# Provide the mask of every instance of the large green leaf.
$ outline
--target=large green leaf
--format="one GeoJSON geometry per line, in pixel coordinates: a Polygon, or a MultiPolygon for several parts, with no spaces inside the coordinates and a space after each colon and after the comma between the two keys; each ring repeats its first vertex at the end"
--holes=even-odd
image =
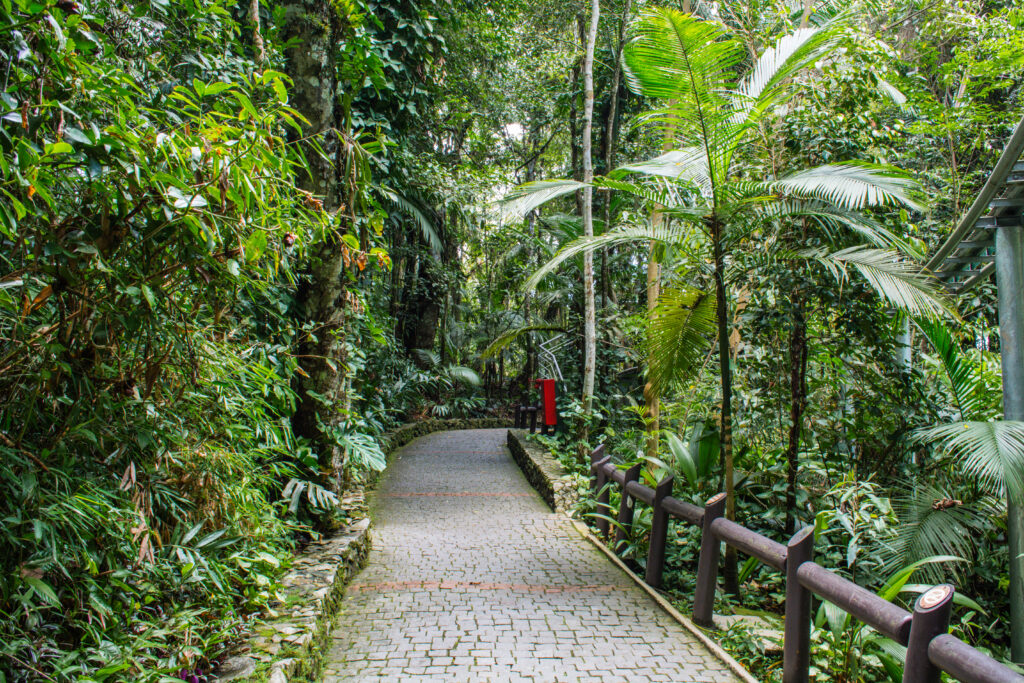
{"type": "Polygon", "coordinates": [[[507,194],[502,200],[501,206],[504,211],[519,216],[525,216],[532,211],[555,198],[569,194],[586,187],[587,184],[573,180],[549,180],[523,184],[507,194]]]}
{"type": "Polygon", "coordinates": [[[655,228],[648,226],[625,226],[598,236],[581,238],[562,248],[554,257],[533,273],[523,286],[523,290],[534,289],[541,280],[560,266],[565,260],[602,247],[634,243],[647,245],[652,241],[670,244],[682,242],[686,238],[687,228],[677,226],[655,228]]]}

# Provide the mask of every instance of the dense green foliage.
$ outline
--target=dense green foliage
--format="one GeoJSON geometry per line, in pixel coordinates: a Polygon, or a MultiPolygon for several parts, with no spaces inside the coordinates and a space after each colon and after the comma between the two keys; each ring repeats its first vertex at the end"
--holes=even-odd
{"type": "MultiPolygon", "coordinates": [[[[275,599],[276,580],[296,546],[360,513],[360,486],[386,463],[376,437],[405,419],[495,414],[530,396],[530,381],[554,369],[538,345],[556,342],[563,430],[549,443],[570,467],[578,467],[578,433],[606,442],[621,465],[648,458],[648,477],[675,472],[676,495],[699,503],[724,486],[720,451],[730,450],[737,518],[778,539],[796,525],[817,524],[820,561],[906,605],[924,583],[952,578],[966,599],[954,617],[959,636],[1006,656],[1006,485],[1020,481],[1013,425],[1002,424],[995,290],[990,282],[958,300],[941,299],[917,269],[972,200],[1024,110],[1024,13],[1013,1],[788,3],[603,2],[596,48],[594,142],[596,240],[580,243],[584,32],[589,2],[455,0],[203,0],[134,2],[0,0],[0,517],[0,680],[155,680],[207,673],[275,599]],[[582,411],[583,249],[594,249],[598,328],[595,412],[582,411]],[[674,25],[701,62],[698,84],[679,82],[667,34],[674,25]],[[515,208],[498,201],[523,184],[559,178],[515,208]],[[725,386],[731,393],[731,429],[720,430],[725,386]],[[649,273],[663,295],[648,313],[649,273]]],[[[825,607],[818,618],[816,667],[831,681],[887,680],[898,663],[889,645],[825,607]]],[[[735,573],[743,608],[779,612],[781,577],[749,563],[735,573]]],[[[697,531],[678,528],[669,558],[668,589],[682,601],[692,593],[697,531]]],[[[738,632],[724,638],[768,678],[779,668],[738,632]]],[[[626,554],[642,562],[644,516],[626,554]]]]}

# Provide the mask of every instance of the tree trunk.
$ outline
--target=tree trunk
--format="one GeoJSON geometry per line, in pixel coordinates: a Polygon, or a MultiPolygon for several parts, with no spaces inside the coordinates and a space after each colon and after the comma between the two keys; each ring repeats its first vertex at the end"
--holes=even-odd
{"type": "Polygon", "coordinates": [[[799,447],[803,415],[806,408],[806,369],[807,359],[806,320],[801,292],[797,289],[792,296],[792,302],[794,309],[789,348],[790,374],[790,422],[786,459],[787,463],[786,516],[785,530],[787,535],[795,533],[795,519],[797,488],[797,479],[799,471],[799,447]]]}
{"type": "MultiPolygon", "coordinates": [[[[720,365],[720,375],[722,399],[720,429],[724,487],[726,495],[726,519],[735,520],[735,508],[734,469],[732,439],[731,382],[732,384],[728,316],[729,316],[727,292],[725,286],[725,267],[721,220],[713,214],[707,220],[712,242],[714,259],[714,274],[720,365]]],[[[726,592],[733,595],[739,595],[737,556],[735,548],[727,544],[726,549],[723,576],[726,592]]]]}
{"type": "MultiPolygon", "coordinates": [[[[584,338],[585,354],[582,398],[585,413],[589,414],[592,408],[596,363],[596,327],[593,252],[589,250],[584,252],[584,299],[585,315],[584,338]]],[[[593,182],[592,145],[592,130],[594,101],[593,64],[600,10],[599,0],[592,0],[590,23],[583,66],[584,94],[584,115],[582,141],[583,183],[593,182]]],[[[585,236],[593,237],[593,188],[588,186],[583,189],[583,210],[582,214],[585,236]]]]}
{"type": "MultiPolygon", "coordinates": [[[[605,153],[604,164],[604,174],[609,173],[613,167],[617,137],[617,119],[622,60],[625,40],[625,32],[632,6],[632,0],[626,0],[618,31],[615,60],[610,89],[610,98],[608,114],[606,119],[604,149],[605,153]]],[[[608,265],[608,247],[601,249],[601,282],[602,294],[601,298],[602,308],[608,307],[611,296],[610,275],[608,265]]],[[[608,232],[611,221],[611,194],[606,192],[604,196],[603,209],[603,230],[608,232]]]]}
{"type": "MultiPolygon", "coordinates": [[[[582,180],[582,165],[581,161],[582,153],[580,144],[581,140],[579,117],[579,103],[577,94],[582,76],[582,63],[577,60],[572,69],[569,119],[570,135],[571,169],[571,174],[574,179],[582,180]]],[[[577,22],[577,33],[581,44],[585,40],[583,18],[582,13],[578,13],[576,18],[577,22]]],[[[577,214],[583,216],[583,204],[582,191],[576,191],[575,196],[577,214]]]]}
{"type": "MultiPolygon", "coordinates": [[[[314,334],[300,342],[298,355],[306,377],[299,380],[299,402],[292,422],[296,434],[309,438],[318,452],[321,466],[330,469],[333,489],[340,490],[342,485],[343,455],[334,443],[330,430],[338,424],[340,411],[336,408],[344,403],[345,376],[337,370],[345,365],[345,326],[343,262],[335,234],[313,249],[309,276],[297,293],[298,309],[306,321],[313,323],[314,334]]],[[[291,105],[309,121],[301,130],[301,138],[310,140],[308,152],[309,173],[298,179],[299,187],[323,199],[324,211],[333,212],[343,204],[339,185],[332,161],[341,147],[336,127],[336,79],[333,50],[337,40],[336,13],[328,0],[289,0],[278,5],[283,9],[282,42],[290,46],[285,52],[288,73],[294,84],[290,93],[291,105]],[[318,154],[312,145],[318,141],[325,154],[318,154]]]]}
{"type": "MultiPolygon", "coordinates": [[[[643,394],[645,405],[644,415],[646,436],[645,455],[650,459],[656,459],[659,453],[660,419],[660,395],[653,390],[653,385],[649,380],[645,382],[643,394]]],[[[651,315],[660,296],[660,265],[656,257],[656,242],[652,240],[650,244],[647,274],[647,296],[648,324],[651,323],[651,315]]],[[[659,204],[651,213],[651,229],[656,229],[662,226],[665,219],[659,204]]],[[[662,154],[671,150],[674,140],[672,131],[667,131],[662,146],[662,154]]],[[[652,359],[648,358],[648,369],[652,364],[652,359]]]]}
{"type": "MultiPolygon", "coordinates": [[[[654,389],[652,382],[648,379],[644,385],[643,394],[645,406],[644,410],[646,438],[645,453],[648,458],[657,458],[659,449],[660,419],[660,396],[654,389]]],[[[660,292],[660,266],[656,256],[656,243],[652,241],[649,248],[649,255],[647,271],[647,296],[648,324],[650,324],[652,312],[656,307],[660,292]]],[[[660,211],[656,210],[652,215],[652,226],[657,226],[664,220],[663,215],[660,211]]],[[[652,360],[648,358],[648,368],[651,368],[652,360]]]]}

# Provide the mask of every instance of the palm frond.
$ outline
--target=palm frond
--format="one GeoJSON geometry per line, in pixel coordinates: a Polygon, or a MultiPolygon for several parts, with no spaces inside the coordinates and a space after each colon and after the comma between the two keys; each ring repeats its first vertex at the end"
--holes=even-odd
{"type": "Polygon", "coordinates": [[[446,370],[446,374],[450,379],[472,386],[477,386],[481,385],[482,381],[478,373],[470,368],[462,366],[449,366],[446,370]]]}
{"type": "Polygon", "coordinates": [[[647,226],[630,226],[620,227],[601,235],[577,239],[561,249],[553,258],[532,274],[522,287],[524,291],[533,290],[542,279],[555,270],[565,261],[582,253],[604,247],[630,243],[647,243],[651,241],[667,243],[675,243],[683,241],[686,236],[686,228],[676,226],[655,228],[647,226]]]}
{"type": "Polygon", "coordinates": [[[493,340],[484,350],[481,355],[481,359],[487,359],[496,355],[511,344],[511,343],[524,334],[541,331],[564,331],[564,327],[553,325],[530,325],[519,327],[506,331],[493,340]]]}
{"type": "Polygon", "coordinates": [[[1019,502],[1024,502],[1024,421],[998,421],[953,423],[915,430],[910,436],[913,441],[937,446],[958,461],[961,468],[968,474],[975,477],[991,491],[998,493],[1005,491],[1008,496],[1019,502]]]}
{"type": "Polygon", "coordinates": [[[627,45],[624,56],[626,80],[628,86],[636,92],[650,97],[696,104],[716,96],[725,89],[744,56],[740,42],[728,38],[725,27],[715,22],[705,21],[672,9],[663,8],[646,12],[635,24],[635,38],[627,45]]]}
{"type": "Polygon", "coordinates": [[[982,400],[984,387],[983,380],[978,370],[970,360],[962,354],[959,346],[947,327],[938,319],[930,318],[928,319],[914,319],[915,324],[927,338],[938,354],[962,419],[969,420],[976,417],[982,400]]]}
{"type": "MultiPolygon", "coordinates": [[[[974,555],[977,546],[976,538],[986,530],[991,511],[977,505],[963,504],[953,492],[932,483],[920,482],[913,486],[900,489],[893,500],[893,508],[900,522],[895,528],[897,535],[886,551],[884,567],[890,572],[930,556],[941,555],[951,555],[969,559],[974,555]]],[[[929,566],[922,569],[927,579],[936,582],[944,580],[944,569],[929,566]]]]}
{"type": "Polygon", "coordinates": [[[821,200],[790,198],[756,205],[755,214],[762,220],[779,222],[806,219],[809,227],[813,229],[828,243],[834,243],[842,241],[844,234],[848,232],[863,238],[873,245],[882,248],[893,248],[917,260],[921,257],[919,247],[890,230],[881,223],[860,212],[847,210],[821,200]]]}
{"type": "Polygon", "coordinates": [[[679,203],[679,192],[668,183],[660,180],[656,183],[633,183],[612,178],[599,176],[594,179],[594,187],[606,190],[613,190],[630,194],[640,199],[664,206],[671,206],[679,203]]]}
{"type": "Polygon", "coordinates": [[[716,303],[712,294],[693,289],[673,288],[662,293],[652,314],[649,329],[648,354],[650,361],[647,378],[656,393],[669,381],[686,379],[699,370],[716,335],[716,303]]]}
{"type": "Polygon", "coordinates": [[[707,155],[702,147],[691,147],[686,149],[670,151],[647,161],[623,166],[616,169],[616,173],[620,172],[637,173],[663,177],[687,182],[698,188],[704,197],[711,196],[713,189],[710,175],[707,165],[707,155]]]}
{"type": "Polygon", "coordinates": [[[803,252],[802,256],[809,256],[823,265],[842,283],[848,275],[848,266],[853,266],[867,281],[880,297],[898,309],[914,315],[932,316],[950,312],[947,304],[932,282],[925,276],[920,268],[895,251],[857,246],[830,253],[819,251],[803,252]]]}
{"type": "Polygon", "coordinates": [[[429,349],[413,349],[412,352],[426,367],[434,367],[440,365],[441,360],[439,354],[429,349]]]}
{"type": "Polygon", "coordinates": [[[857,162],[845,162],[840,164],[831,164],[796,172],[769,184],[775,191],[800,197],[821,199],[848,210],[858,210],[871,207],[895,204],[902,204],[914,210],[922,210],[915,198],[920,192],[919,186],[906,172],[887,166],[857,162]]]}
{"type": "Polygon", "coordinates": [[[380,191],[388,201],[398,209],[413,218],[420,229],[424,240],[435,254],[439,255],[444,248],[437,228],[433,221],[429,218],[422,208],[412,201],[388,188],[381,186],[380,191]]]}
{"type": "Polygon", "coordinates": [[[798,29],[780,38],[774,45],[763,52],[748,75],[739,86],[736,106],[739,113],[747,115],[752,112],[763,112],[780,103],[786,92],[785,84],[794,75],[819,59],[837,45],[840,36],[833,25],[820,28],[810,28],[798,29]]]}
{"type": "Polygon", "coordinates": [[[572,180],[549,180],[526,183],[509,192],[501,201],[500,206],[505,212],[522,217],[526,216],[531,211],[553,199],[572,193],[587,186],[583,182],[572,180]]]}

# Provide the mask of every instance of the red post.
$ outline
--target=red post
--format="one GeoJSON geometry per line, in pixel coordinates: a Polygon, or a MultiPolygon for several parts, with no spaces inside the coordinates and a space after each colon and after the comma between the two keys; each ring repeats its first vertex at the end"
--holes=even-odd
{"type": "Polygon", "coordinates": [[[555,392],[555,379],[539,379],[534,382],[540,391],[542,398],[544,424],[552,427],[557,425],[557,414],[555,392]]]}

